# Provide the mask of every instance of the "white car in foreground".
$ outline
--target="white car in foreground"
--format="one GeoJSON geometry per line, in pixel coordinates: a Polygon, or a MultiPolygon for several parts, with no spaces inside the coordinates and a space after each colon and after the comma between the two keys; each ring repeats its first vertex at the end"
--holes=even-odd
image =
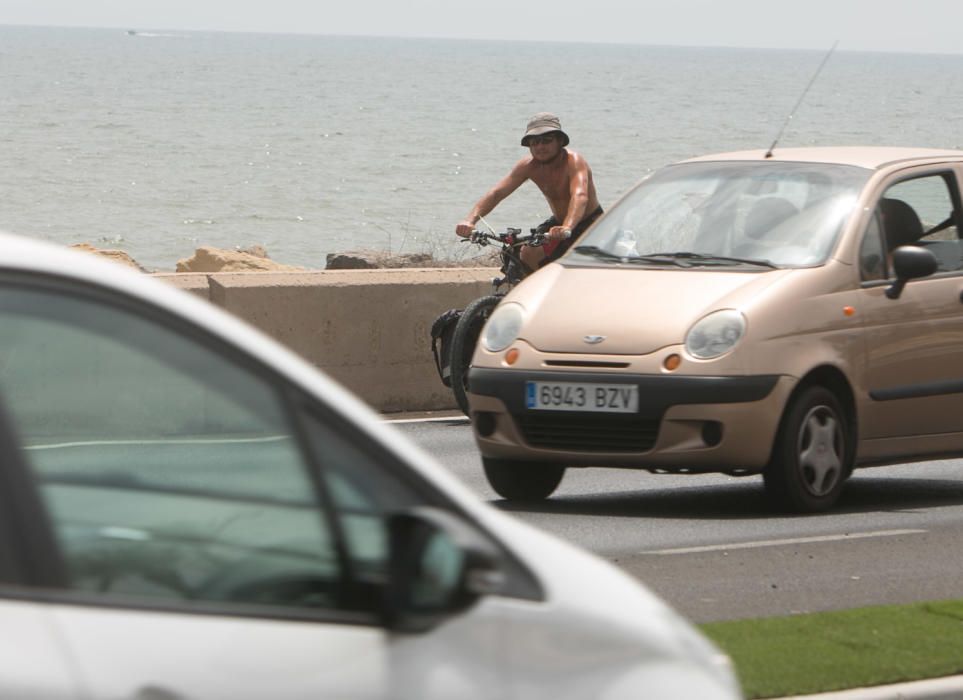
{"type": "Polygon", "coordinates": [[[438,699],[503,698],[737,698],[741,694],[726,657],[649,591],[612,566],[484,505],[439,466],[340,387],[278,344],[198,298],[93,256],[0,234],[0,614],[0,697],[57,699],[364,698],[438,699]]]}

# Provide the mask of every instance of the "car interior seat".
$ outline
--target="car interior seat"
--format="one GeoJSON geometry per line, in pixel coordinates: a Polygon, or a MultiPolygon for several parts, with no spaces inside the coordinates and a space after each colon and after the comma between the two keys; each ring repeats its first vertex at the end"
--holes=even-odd
{"type": "Polygon", "coordinates": [[[753,204],[746,217],[743,229],[746,236],[751,239],[760,240],[771,240],[769,236],[770,232],[777,228],[781,223],[798,214],[798,208],[787,199],[775,196],[761,198],[753,204]]]}
{"type": "Polygon", "coordinates": [[[833,185],[832,179],[828,176],[822,173],[811,173],[806,176],[807,192],[803,208],[808,209],[831,197],[836,193],[836,189],[833,185]]]}
{"type": "Polygon", "coordinates": [[[923,228],[920,218],[912,207],[902,200],[884,197],[880,200],[879,208],[882,218],[883,229],[888,250],[891,251],[900,246],[916,244],[923,235],[923,228]]]}

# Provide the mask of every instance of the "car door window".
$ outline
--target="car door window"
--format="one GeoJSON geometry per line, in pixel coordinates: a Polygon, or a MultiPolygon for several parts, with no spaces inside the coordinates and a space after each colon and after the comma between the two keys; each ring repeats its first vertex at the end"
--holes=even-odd
{"type": "Polygon", "coordinates": [[[860,271],[862,280],[867,281],[886,279],[886,257],[884,251],[881,229],[879,223],[879,214],[875,212],[867,226],[860,248],[860,271]]]}
{"type": "Polygon", "coordinates": [[[345,440],[345,433],[333,418],[326,419],[314,411],[307,411],[304,417],[309,444],[321,468],[321,474],[344,540],[348,563],[360,589],[359,595],[377,595],[380,587],[387,580],[388,550],[387,516],[433,501],[432,494],[420,492],[420,485],[402,476],[399,469],[392,469],[392,462],[382,454],[373,453],[369,442],[345,440]]]}
{"type": "Polygon", "coordinates": [[[54,291],[8,287],[0,290],[0,388],[53,524],[73,589],[121,598],[232,602],[327,607],[342,605],[346,572],[331,519],[320,506],[317,485],[281,395],[267,378],[165,324],[110,304],[54,291]]]}
{"type": "Polygon", "coordinates": [[[963,269],[963,256],[957,223],[958,217],[954,194],[955,188],[955,178],[948,172],[901,181],[886,190],[877,207],[882,219],[889,253],[900,245],[916,245],[929,249],[937,257],[939,271],[955,271],[963,269]]]}

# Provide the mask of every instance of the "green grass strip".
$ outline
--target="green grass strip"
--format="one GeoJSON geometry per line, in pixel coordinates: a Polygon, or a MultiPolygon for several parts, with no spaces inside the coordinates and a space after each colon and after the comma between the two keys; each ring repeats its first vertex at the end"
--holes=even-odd
{"type": "Polygon", "coordinates": [[[896,606],[883,606],[783,617],[751,619],[704,624],[699,627],[731,657],[747,699],[814,693],[948,676],[963,672],[963,599],[896,606]]]}

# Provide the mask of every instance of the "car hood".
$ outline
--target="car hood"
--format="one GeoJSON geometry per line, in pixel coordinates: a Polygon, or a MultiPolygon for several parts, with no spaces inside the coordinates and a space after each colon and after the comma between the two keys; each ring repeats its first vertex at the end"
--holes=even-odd
{"type": "MultiPolygon", "coordinates": [[[[563,672],[570,697],[624,697],[614,689],[622,682],[635,689],[631,696],[637,696],[640,688],[645,688],[647,698],[698,697],[707,700],[731,700],[742,697],[729,657],[691,623],[683,618],[644,584],[616,566],[565,541],[486,505],[483,509],[485,523],[524,560],[545,588],[546,599],[535,605],[494,597],[483,600],[481,605],[497,608],[503,605],[511,606],[512,633],[520,644],[547,650],[564,638],[568,648],[592,649],[595,670],[607,667],[614,677],[600,683],[611,695],[600,692],[598,676],[587,672],[583,679],[563,672]],[[662,680],[645,676],[661,659],[679,672],[662,680]]],[[[503,627],[508,621],[495,613],[503,627]]]]}
{"type": "Polygon", "coordinates": [[[555,264],[542,269],[513,291],[508,299],[520,303],[527,311],[520,337],[542,352],[581,353],[592,351],[607,354],[646,354],[667,346],[683,343],[689,327],[707,313],[724,308],[743,308],[765,289],[786,276],[793,274],[795,270],[747,271],[741,270],[677,269],[570,267],[555,264]],[[586,344],[585,336],[605,336],[598,345],[586,344]]]}

